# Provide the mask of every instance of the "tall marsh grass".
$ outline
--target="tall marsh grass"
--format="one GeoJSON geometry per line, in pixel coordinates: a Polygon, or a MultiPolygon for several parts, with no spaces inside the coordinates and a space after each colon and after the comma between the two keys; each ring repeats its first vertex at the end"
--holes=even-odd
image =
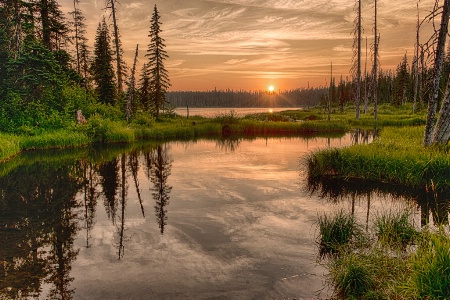
{"type": "Polygon", "coordinates": [[[309,171],[309,176],[322,176],[326,175],[339,176],[345,178],[357,178],[404,185],[415,187],[424,187],[433,183],[438,189],[448,187],[450,182],[450,158],[447,147],[440,147],[424,148],[421,143],[424,129],[421,125],[420,127],[384,128],[372,144],[366,145],[356,145],[341,149],[331,149],[313,153],[307,160],[309,171]]]}
{"type": "MultiPolygon", "coordinates": [[[[345,242],[346,248],[339,246],[338,255],[323,256],[319,248],[319,255],[328,271],[327,280],[328,284],[332,287],[336,299],[450,299],[450,238],[448,233],[441,228],[438,232],[432,232],[428,229],[416,230],[407,213],[396,212],[378,216],[374,223],[373,229],[365,232],[361,231],[362,239],[369,242],[358,244],[345,242]],[[406,252],[404,245],[413,245],[406,252]]],[[[319,218],[320,239],[328,239],[329,233],[337,226],[332,222],[322,223],[319,218]],[[328,229],[324,230],[320,227],[325,224],[328,229]]],[[[325,220],[337,220],[336,215],[341,220],[350,220],[354,216],[340,212],[330,217],[325,220]]],[[[348,236],[348,228],[340,227],[341,232],[332,235],[336,236],[348,236]]],[[[361,226],[357,224],[353,226],[361,226]]]]}

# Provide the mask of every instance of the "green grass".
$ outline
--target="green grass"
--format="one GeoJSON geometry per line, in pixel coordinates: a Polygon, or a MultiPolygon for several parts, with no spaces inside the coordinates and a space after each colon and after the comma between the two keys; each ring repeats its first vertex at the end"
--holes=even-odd
{"type": "Polygon", "coordinates": [[[18,137],[13,135],[5,134],[0,133],[0,162],[2,162],[12,157],[20,152],[19,139],[18,137]]]}
{"type": "MultiPolygon", "coordinates": [[[[319,250],[319,254],[329,272],[327,276],[327,282],[333,290],[336,299],[450,299],[450,236],[442,228],[437,232],[432,232],[428,229],[416,230],[409,218],[408,213],[397,212],[379,216],[375,222],[373,231],[361,232],[363,240],[370,241],[362,244],[346,243],[345,249],[340,246],[339,255],[335,255],[323,257],[319,250]],[[403,247],[405,243],[414,246],[407,249],[403,247]],[[401,251],[396,247],[401,244],[401,251]]],[[[349,214],[338,213],[340,220],[354,218],[349,214]]],[[[347,231],[346,227],[341,227],[341,233],[335,234],[345,236],[347,231]]],[[[335,219],[335,216],[329,218],[335,219]]]]}
{"type": "Polygon", "coordinates": [[[406,291],[410,292],[412,297],[416,299],[450,299],[450,241],[449,236],[442,231],[438,233],[428,233],[424,234],[417,250],[412,256],[410,261],[412,270],[411,275],[406,285],[406,291]]]}
{"type": "Polygon", "coordinates": [[[79,147],[87,145],[90,141],[86,135],[82,132],[72,130],[62,129],[42,133],[38,135],[28,136],[20,136],[20,150],[46,149],[65,148],[79,147]]]}
{"type": "Polygon", "coordinates": [[[306,159],[309,171],[309,176],[315,177],[320,176],[338,176],[342,178],[356,178],[404,185],[414,187],[423,187],[434,185],[437,189],[448,187],[450,183],[450,157],[448,153],[448,147],[440,147],[424,148],[421,143],[424,130],[423,126],[415,127],[388,127],[383,129],[380,135],[371,145],[356,145],[341,149],[333,149],[316,152],[306,159]]]}
{"type": "Polygon", "coordinates": [[[408,245],[412,245],[417,237],[419,233],[417,231],[409,220],[411,214],[407,211],[398,211],[385,214],[378,217],[375,222],[375,228],[376,234],[380,243],[384,246],[396,250],[400,250],[404,251],[408,245]]]}

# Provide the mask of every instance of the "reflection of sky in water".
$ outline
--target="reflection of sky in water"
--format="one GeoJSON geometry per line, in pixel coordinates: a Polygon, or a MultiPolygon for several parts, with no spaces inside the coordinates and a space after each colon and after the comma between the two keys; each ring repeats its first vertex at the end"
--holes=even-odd
{"type": "MultiPolygon", "coordinates": [[[[105,210],[99,200],[94,226],[90,232],[90,248],[86,248],[86,232],[82,229],[76,238],[75,247],[80,249],[77,259],[73,262],[71,274],[75,279],[71,286],[75,288],[75,299],[205,299],[209,298],[226,299],[240,299],[311,298],[324,286],[323,277],[324,269],[316,265],[315,224],[318,213],[335,210],[335,205],[331,205],[303,191],[303,180],[299,175],[305,171],[301,161],[305,154],[318,148],[326,148],[328,140],[320,138],[308,140],[279,138],[265,140],[241,141],[235,152],[219,149],[214,141],[182,142],[170,143],[169,156],[172,160],[171,172],[167,184],[173,188],[170,194],[170,203],[166,206],[168,219],[164,234],[160,233],[156,219],[151,184],[140,167],[138,177],[146,216],[144,220],[132,178],[127,179],[128,190],[125,216],[124,257],[118,261],[118,252],[120,220],[114,225],[109,221],[105,210]]],[[[363,219],[366,202],[360,201],[355,204],[357,212],[363,219]]],[[[348,137],[331,141],[331,145],[343,145],[349,143],[348,137]]],[[[384,206],[382,198],[373,198],[371,206],[376,207],[384,206]]],[[[348,207],[348,201],[338,206],[348,207]]]]}

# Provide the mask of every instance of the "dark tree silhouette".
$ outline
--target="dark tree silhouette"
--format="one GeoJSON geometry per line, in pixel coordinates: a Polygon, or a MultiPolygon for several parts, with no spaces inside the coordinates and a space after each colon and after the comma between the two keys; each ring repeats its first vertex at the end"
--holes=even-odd
{"type": "Polygon", "coordinates": [[[114,72],[112,64],[112,52],[110,46],[110,38],[108,29],[104,17],[102,21],[103,22],[99,23],[96,35],[94,49],[94,57],[91,69],[96,86],[96,92],[101,103],[110,104],[115,104],[115,95],[114,72]]]}
{"type": "Polygon", "coordinates": [[[164,65],[164,61],[169,57],[165,49],[164,39],[160,35],[162,31],[160,27],[161,23],[159,13],[155,4],[149,33],[150,42],[148,46],[146,57],[149,59],[146,65],[147,71],[150,76],[149,87],[148,92],[150,95],[153,106],[155,118],[159,119],[160,111],[163,109],[166,102],[166,93],[171,84],[169,79],[168,72],[164,65]]]}
{"type": "Polygon", "coordinates": [[[167,211],[166,207],[169,203],[170,196],[169,195],[172,189],[172,187],[167,184],[167,180],[171,173],[171,168],[172,164],[168,154],[168,150],[166,145],[158,145],[155,151],[152,152],[152,156],[151,161],[152,165],[151,174],[151,181],[154,185],[152,195],[155,201],[155,211],[161,234],[163,234],[165,227],[167,224],[167,211]]]}

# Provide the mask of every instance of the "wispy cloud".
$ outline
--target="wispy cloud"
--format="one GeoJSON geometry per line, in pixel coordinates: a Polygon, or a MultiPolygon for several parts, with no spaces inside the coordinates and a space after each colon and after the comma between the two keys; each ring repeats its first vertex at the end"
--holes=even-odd
{"type": "MultiPolygon", "coordinates": [[[[286,76],[287,80],[298,73],[299,78],[317,77],[317,74],[328,74],[330,60],[337,66],[335,71],[347,75],[351,62],[352,32],[355,2],[346,0],[276,0],[272,1],[260,0],[207,0],[203,1],[191,0],[156,0],[161,15],[162,35],[165,40],[170,58],[167,63],[175,88],[184,86],[183,79],[197,76],[196,82],[200,84],[205,76],[209,76],[207,84],[212,80],[221,81],[219,72],[234,72],[237,81],[244,76],[253,77],[286,76]]],[[[378,7],[378,25],[381,36],[380,51],[382,68],[394,68],[406,51],[412,52],[414,43],[416,16],[416,2],[408,0],[393,0],[388,3],[380,0],[378,7]]],[[[131,0],[122,0],[117,8],[120,30],[127,60],[131,62],[135,45],[139,42],[141,51],[145,51],[148,41],[148,33],[154,2],[131,0]]],[[[86,16],[92,45],[96,27],[104,12],[104,2],[95,1],[82,1],[80,6],[86,16]]],[[[364,3],[363,12],[364,37],[367,36],[370,44],[372,40],[373,6],[364,3]]],[[[433,6],[434,0],[422,0],[420,4],[422,18],[433,6]]],[[[64,9],[69,12],[73,4],[71,0],[61,0],[64,9]]],[[[145,61],[144,55],[140,53],[140,66],[145,61]]],[[[423,31],[424,40],[429,31],[423,31]]]]}

